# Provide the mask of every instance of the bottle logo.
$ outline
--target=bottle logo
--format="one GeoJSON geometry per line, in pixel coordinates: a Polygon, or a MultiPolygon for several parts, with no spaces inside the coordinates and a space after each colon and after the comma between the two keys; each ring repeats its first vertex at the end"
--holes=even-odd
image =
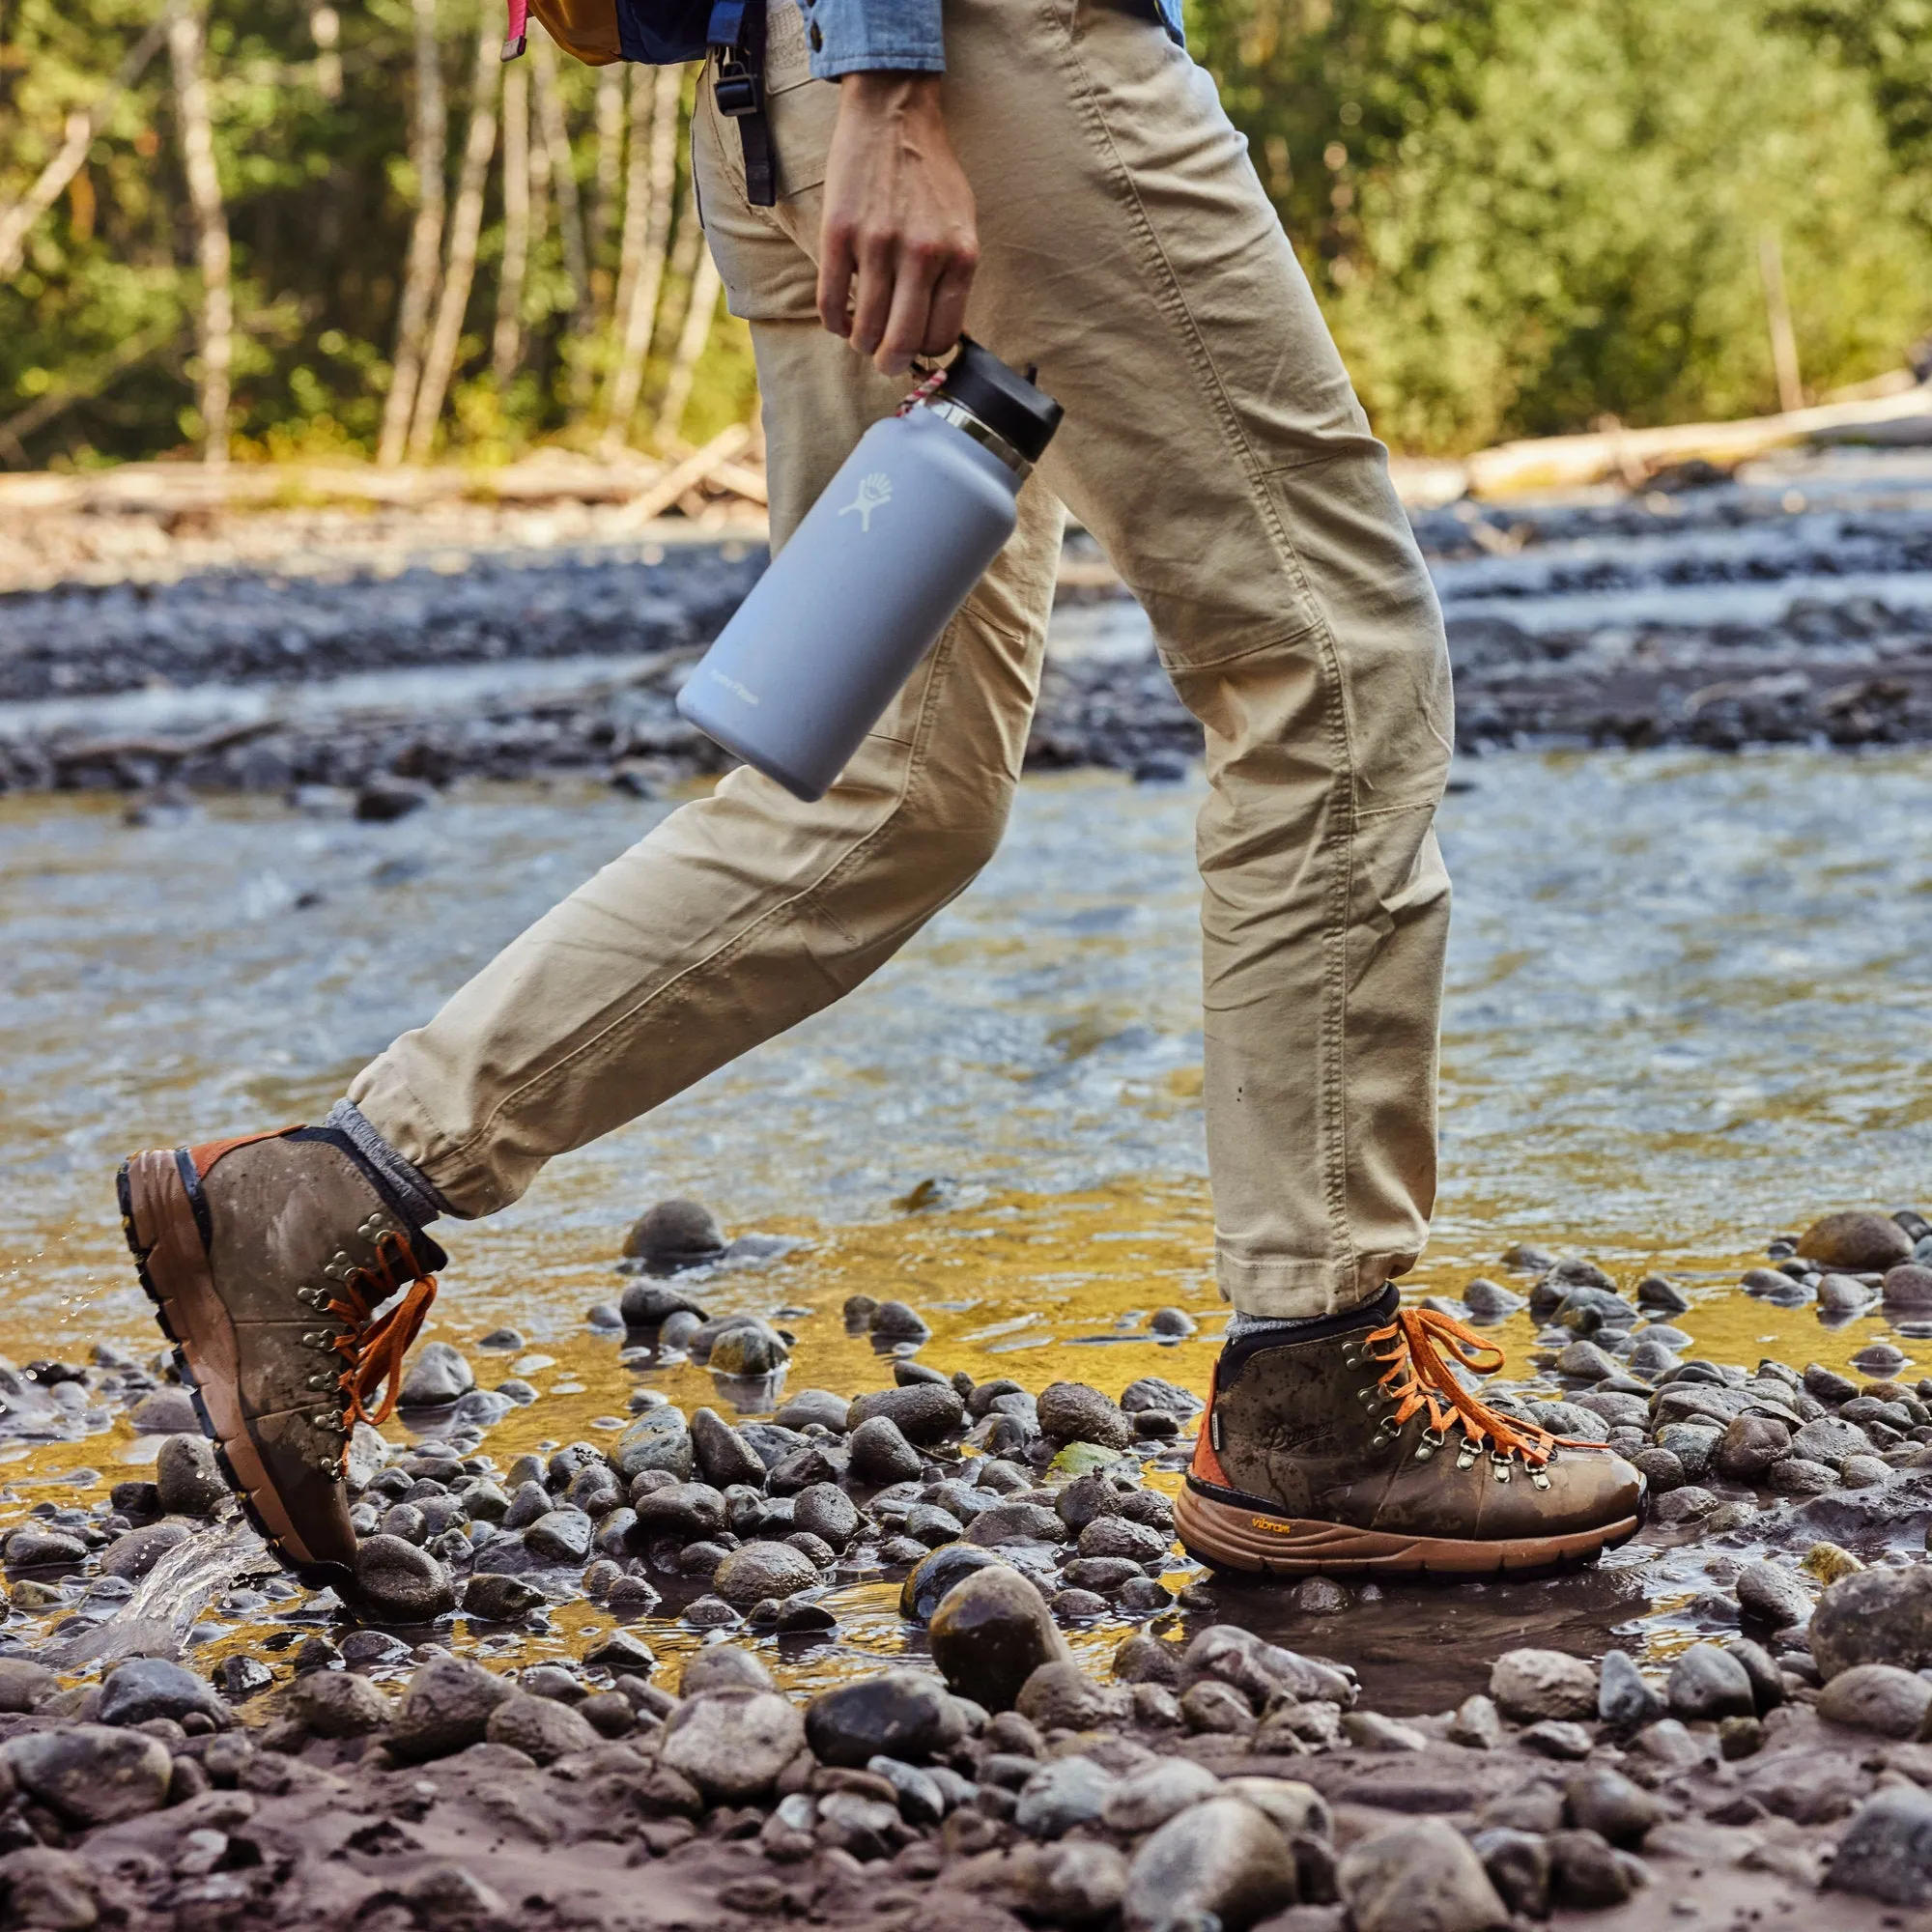
{"type": "Polygon", "coordinates": [[[869,533],[869,519],[872,512],[890,501],[893,494],[890,476],[884,472],[872,472],[861,479],[854,500],[838,511],[838,516],[854,513],[860,514],[862,533],[869,533]]]}

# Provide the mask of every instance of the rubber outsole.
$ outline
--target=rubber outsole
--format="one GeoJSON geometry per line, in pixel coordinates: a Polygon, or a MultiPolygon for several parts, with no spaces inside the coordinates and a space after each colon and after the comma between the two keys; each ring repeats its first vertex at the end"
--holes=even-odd
{"type": "Polygon", "coordinates": [[[127,1245],[204,1435],[214,1444],[214,1461],[245,1517],[278,1561],[309,1588],[353,1591],[353,1577],[343,1565],[310,1559],[293,1524],[276,1520],[275,1492],[247,1431],[240,1404],[234,1330],[213,1291],[197,1218],[182,1183],[173,1154],[150,1151],[124,1160],[117,1174],[117,1197],[127,1245]]]}
{"type": "Polygon", "coordinates": [[[1643,1513],[1585,1530],[1520,1540],[1459,1540],[1363,1530],[1340,1523],[1274,1516],[1256,1505],[1217,1500],[1189,1486],[1183,1488],[1175,1507],[1177,1536],[1190,1555],[1210,1566],[1254,1574],[1288,1577],[1363,1575],[1468,1577],[1543,1572],[1579,1566],[1629,1540],[1642,1524],[1643,1513]]]}

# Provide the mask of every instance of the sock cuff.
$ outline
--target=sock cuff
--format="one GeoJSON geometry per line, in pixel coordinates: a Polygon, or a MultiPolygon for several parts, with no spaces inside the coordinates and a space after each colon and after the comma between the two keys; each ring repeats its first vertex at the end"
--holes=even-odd
{"type": "Polygon", "coordinates": [[[1387,1282],[1377,1294],[1353,1308],[1327,1315],[1303,1318],[1280,1318],[1250,1315],[1236,1309],[1225,1333],[1228,1341],[1263,1338],[1273,1340],[1309,1339],[1324,1333],[1340,1332],[1363,1323],[1371,1317],[1385,1324],[1401,1302],[1395,1284],[1387,1282]]]}
{"type": "Polygon", "coordinates": [[[406,1216],[419,1230],[433,1220],[454,1211],[427,1177],[394,1149],[350,1100],[337,1100],[321,1126],[343,1136],[384,1191],[393,1195],[406,1216]]]}
{"type": "Polygon", "coordinates": [[[1297,1320],[1246,1316],[1237,1311],[1229,1327],[1217,1370],[1217,1387],[1224,1392],[1238,1379],[1248,1361],[1271,1348],[1295,1343],[1317,1341],[1387,1324],[1400,1307],[1400,1293],[1391,1281],[1376,1296],[1352,1309],[1327,1315],[1297,1320]]]}

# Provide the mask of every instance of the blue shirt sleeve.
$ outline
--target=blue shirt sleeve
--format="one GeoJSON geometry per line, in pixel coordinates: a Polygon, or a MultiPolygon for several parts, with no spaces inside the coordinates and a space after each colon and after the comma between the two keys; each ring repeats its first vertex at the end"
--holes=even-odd
{"type": "Polygon", "coordinates": [[[939,0],[802,0],[811,50],[810,71],[815,78],[831,81],[850,72],[884,70],[906,71],[940,72],[946,68],[939,0]]]}

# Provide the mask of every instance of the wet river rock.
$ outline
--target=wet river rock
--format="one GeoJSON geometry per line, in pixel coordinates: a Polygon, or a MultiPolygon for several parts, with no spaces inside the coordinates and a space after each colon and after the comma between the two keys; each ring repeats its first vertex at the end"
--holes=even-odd
{"type": "Polygon", "coordinates": [[[1827,1681],[1857,1664],[1878,1662],[1915,1671],[1932,1663],[1932,1565],[1919,1564],[1904,1569],[1881,1568],[1861,1571],[1833,1583],[1820,1599],[1810,1620],[1807,1642],[1820,1671],[1827,1681]]]}
{"type": "Polygon", "coordinates": [[[432,1341],[418,1348],[404,1378],[399,1397],[400,1407],[429,1407],[452,1405],[475,1386],[475,1378],[469,1364],[455,1347],[445,1342],[432,1341]]]}
{"type": "Polygon", "coordinates": [[[1824,1688],[1817,1704],[1818,1716],[1833,1723],[1896,1739],[1916,1739],[1923,1733],[1932,1711],[1932,1685],[1917,1673],[1887,1664],[1858,1664],[1833,1676],[1824,1688]]]}
{"type": "Polygon", "coordinates": [[[914,1444],[932,1444],[957,1433],[964,1421],[964,1404],[957,1392],[950,1387],[931,1383],[916,1383],[861,1395],[851,1403],[848,1412],[849,1426],[855,1431],[873,1416],[885,1415],[895,1423],[907,1441],[914,1444]]]}
{"type": "Polygon", "coordinates": [[[147,1576],[168,1551],[188,1541],[193,1532],[191,1525],[180,1520],[163,1520],[122,1534],[100,1551],[99,1562],[101,1574],[132,1579],[147,1576]]]}
{"type": "MultiPolygon", "coordinates": [[[[674,1197],[654,1205],[632,1226],[622,1250],[626,1259],[640,1264],[649,1273],[667,1275],[707,1264],[723,1257],[725,1245],[724,1234],[714,1214],[699,1202],[674,1197]]],[[[627,1322],[634,1321],[627,1294],[624,1312],[627,1322]]],[[[636,1322],[636,1326],[654,1325],[665,1318],[660,1314],[653,1322],[636,1322]]]]}
{"type": "Polygon", "coordinates": [[[1893,1905],[1916,1907],[1932,1903],[1932,1797],[1912,1786],[1882,1791],[1861,1806],[1842,1837],[1825,1883],[1832,1889],[1876,1898],[1893,1905]]]}
{"type": "Polygon", "coordinates": [[[927,1624],[949,1592],[964,1577],[978,1570],[1010,1567],[1007,1558],[993,1550],[962,1543],[945,1544],[916,1562],[901,1585],[898,1607],[901,1616],[912,1622],[927,1624]]]}
{"type": "Polygon", "coordinates": [[[746,1610],[768,1598],[784,1598],[817,1584],[822,1578],[809,1556],[787,1543],[754,1540],[726,1554],[713,1575],[713,1588],[726,1603],[746,1610]]]}
{"type": "Polygon", "coordinates": [[[611,1451],[611,1461],[618,1473],[629,1482],[648,1470],[664,1470],[681,1482],[690,1478],[694,1467],[694,1450],[691,1433],[680,1411],[668,1405],[644,1410],[624,1432],[611,1451]]]}
{"type": "Polygon", "coordinates": [[[857,1480],[882,1486],[918,1479],[923,1467],[922,1459],[892,1416],[873,1413],[851,1432],[849,1443],[850,1470],[857,1480]]]}
{"type": "Polygon", "coordinates": [[[689,1422],[696,1466],[706,1482],[722,1492],[735,1483],[762,1486],[766,1471],[762,1460],[736,1429],[710,1407],[698,1407],[692,1415],[689,1422]]]}
{"type": "Polygon", "coordinates": [[[956,1705],[940,1681],[911,1671],[895,1670],[839,1686],[814,1696],[805,1716],[805,1735],[814,1754],[825,1764],[861,1768],[875,1754],[919,1764],[964,1734],[964,1721],[956,1705]]]}
{"type": "Polygon", "coordinates": [[[0,1757],[21,1787],[72,1824],[89,1827],[106,1825],[157,1809],[165,1803],[172,1772],[171,1756],[164,1743],[142,1732],[100,1724],[83,1724],[68,1729],[43,1731],[10,1739],[0,1750],[0,1757]]]}
{"type": "Polygon", "coordinates": [[[1857,1273],[1886,1270],[1911,1260],[1914,1242],[1890,1216],[1872,1210],[1848,1210],[1829,1214],[1812,1225],[1799,1240],[1797,1254],[1829,1269],[1857,1273]]]}
{"type": "Polygon", "coordinates": [[[952,1585],[931,1616],[928,1636],[933,1659],[952,1690],[995,1713],[1012,1708],[1029,1677],[1043,1663],[1072,1661],[1066,1644],[1037,1588],[1017,1572],[1001,1565],[978,1570],[952,1585]]]}
{"type": "Polygon", "coordinates": [[[380,1620],[405,1624],[428,1623],[455,1606],[455,1589],[444,1566],[431,1553],[399,1537],[381,1534],[364,1539],[357,1548],[355,1588],[358,1604],[370,1615],[380,1620]]]}
{"type": "Polygon", "coordinates": [[[137,1434],[200,1435],[201,1426],[189,1391],[180,1387],[162,1386],[144,1396],[134,1404],[128,1414],[129,1425],[137,1434]]]}
{"type": "Polygon", "coordinates": [[[1340,1861],[1336,1882],[1357,1932],[1414,1932],[1425,1926],[1432,1932],[1486,1932],[1506,1922],[1510,1917],[1470,1843],[1443,1820],[1423,1817],[1402,1827],[1377,1833],[1351,1847],[1340,1861]]]}
{"type": "Polygon", "coordinates": [[[221,1726],[232,1720],[226,1706],[206,1679],[177,1663],[159,1658],[139,1658],[118,1664],[103,1681],[96,1713],[101,1723],[133,1726],[156,1718],[182,1719],[193,1712],[221,1726]]]}
{"type": "Polygon", "coordinates": [[[811,1424],[816,1424],[841,1435],[848,1428],[851,1403],[849,1398],[822,1389],[805,1389],[793,1393],[778,1409],[774,1420],[777,1425],[791,1431],[802,1431],[811,1424]]]}
{"type": "Polygon", "coordinates": [[[390,1750],[402,1760],[426,1760],[443,1757],[485,1740],[490,1713],[514,1692],[512,1686],[473,1662],[444,1655],[423,1663],[410,1680],[397,1708],[390,1736],[390,1750]]]}
{"type": "Polygon", "coordinates": [[[361,1736],[385,1728],[395,1712],[391,1700],[372,1681],[349,1671],[320,1670],[298,1675],[284,1695],[281,1707],[285,1714],[317,1737],[338,1739],[361,1736]]]}
{"type": "Polygon", "coordinates": [[[669,1536],[688,1543],[715,1534],[726,1525],[726,1505],[722,1492],[706,1483],[677,1482],[651,1489],[634,1488],[632,1504],[637,1520],[629,1540],[640,1548],[653,1537],[669,1536]]]}
{"type": "Polygon", "coordinates": [[[1755,1715],[1756,1703],[1750,1677],[1742,1660],[1714,1644],[1702,1642],[1691,1645],[1673,1662],[1665,1690],[1671,1715],[1687,1721],[1709,1720],[1755,1715]]]}
{"type": "Polygon", "coordinates": [[[620,1297],[619,1313],[625,1327],[645,1334],[657,1332],[675,1317],[688,1316],[695,1324],[707,1320],[705,1309],[683,1293],[658,1282],[640,1281],[628,1285],[620,1297]]]}
{"type": "MultiPolygon", "coordinates": [[[[1231,1932],[1241,1932],[1296,1898],[1296,1863],[1279,1831],[1263,1813],[1237,1799],[1208,1800],[1168,1821],[1144,1841],[1130,1862],[1122,1913],[1128,1932],[1161,1932],[1176,1925],[1204,1923],[1208,1915],[1231,1932]]],[[[1363,1932],[1382,1932],[1372,1919],[1365,1923],[1357,1914],[1363,1932]]],[[[1407,1919],[1403,1932],[1409,1932],[1417,1921],[1407,1919]]]]}
{"type": "Polygon", "coordinates": [[[1125,1449],[1134,1439],[1133,1427],[1122,1409],[1099,1390],[1079,1382],[1054,1382],[1041,1391],[1037,1400],[1040,1429],[1050,1439],[1059,1442],[1091,1442],[1109,1449],[1125,1449]]]}
{"type": "Polygon", "coordinates": [[[795,1705],[777,1691],[750,1689],[708,1690],[683,1700],[666,1721],[659,1761],[689,1779],[707,1799],[739,1802],[768,1796],[781,1774],[806,1745],[806,1724],[795,1705]]]}
{"type": "Polygon", "coordinates": [[[781,1337],[764,1321],[743,1321],[724,1329],[706,1350],[699,1351],[699,1336],[693,1336],[689,1345],[694,1359],[702,1360],[719,1375],[754,1378],[773,1374],[789,1360],[789,1349],[781,1337]]]}
{"type": "Polygon", "coordinates": [[[156,1482],[158,1505],[166,1514],[195,1517],[211,1516],[232,1500],[232,1493],[215,1462],[214,1445],[198,1434],[168,1436],[156,1458],[156,1482]]]}
{"type": "Polygon", "coordinates": [[[593,1748],[599,1741],[599,1731],[577,1710],[555,1698],[517,1692],[495,1706],[485,1727],[488,1742],[520,1750],[542,1766],[572,1752],[593,1748]]]}

